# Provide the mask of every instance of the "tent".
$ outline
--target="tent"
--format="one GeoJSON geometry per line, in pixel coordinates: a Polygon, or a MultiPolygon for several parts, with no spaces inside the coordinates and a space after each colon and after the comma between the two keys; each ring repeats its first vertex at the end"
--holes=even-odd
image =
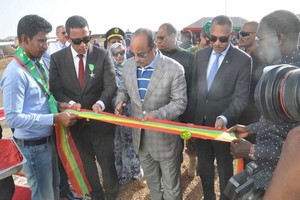
{"type": "MultiPolygon", "coordinates": [[[[204,17],[200,19],[191,24],[184,28],[182,29],[185,30],[190,30],[194,32],[201,32],[202,28],[208,21],[212,21],[213,17],[204,17]]],[[[240,30],[242,26],[247,20],[240,17],[230,17],[233,23],[233,30],[240,30]]]]}

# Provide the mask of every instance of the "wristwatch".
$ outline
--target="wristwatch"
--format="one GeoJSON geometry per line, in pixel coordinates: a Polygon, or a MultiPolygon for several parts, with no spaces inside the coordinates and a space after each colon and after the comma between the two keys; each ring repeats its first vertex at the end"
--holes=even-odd
{"type": "Polygon", "coordinates": [[[257,160],[257,159],[254,155],[254,150],[255,146],[253,143],[250,148],[250,150],[248,156],[251,160],[257,160]]]}

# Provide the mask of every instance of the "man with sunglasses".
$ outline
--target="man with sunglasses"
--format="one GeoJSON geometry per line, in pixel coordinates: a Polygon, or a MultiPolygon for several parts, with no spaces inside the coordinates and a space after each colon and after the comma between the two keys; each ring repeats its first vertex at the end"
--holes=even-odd
{"type": "MultiPolygon", "coordinates": [[[[92,110],[97,113],[103,111],[112,112],[113,110],[111,103],[116,91],[115,70],[108,53],[105,49],[96,47],[90,43],[91,38],[88,23],[85,18],[78,16],[71,16],[66,22],[66,31],[68,35],[70,46],[51,55],[50,72],[50,87],[56,99],[67,103],[78,110],[83,109],[92,110]]],[[[70,128],[71,133],[81,158],[86,175],[92,189],[90,193],[92,199],[102,200],[105,199],[109,200],[116,199],[119,188],[118,180],[114,160],[114,125],[94,120],[80,119],[74,126],[70,128]],[[103,180],[103,189],[100,183],[96,162],[96,158],[102,170],[103,180]]]]}
{"type": "MultiPolygon", "coordinates": [[[[197,52],[196,55],[192,74],[191,87],[188,91],[188,104],[186,116],[187,122],[199,125],[210,126],[219,129],[224,129],[229,126],[236,124],[238,118],[247,105],[249,93],[251,72],[251,58],[244,52],[233,46],[230,42],[234,34],[232,27],[232,22],[229,17],[222,15],[213,18],[210,33],[211,46],[197,52]],[[212,74],[216,70],[214,78],[212,74]]],[[[212,200],[216,199],[214,185],[215,172],[214,161],[216,158],[219,176],[221,200],[227,199],[223,192],[228,181],[233,174],[233,159],[230,153],[230,144],[223,142],[209,140],[197,139],[198,163],[198,169],[202,184],[204,197],[205,200],[212,200]]]]}
{"type": "MultiPolygon", "coordinates": [[[[134,58],[127,60],[124,66],[123,77],[117,95],[115,102],[115,114],[121,115],[125,106],[130,99],[131,105],[131,116],[145,120],[152,118],[178,121],[180,115],[184,112],[187,103],[186,88],[186,84],[183,67],[176,61],[163,55],[158,49],[154,41],[153,32],[149,29],[140,28],[134,33],[131,39],[130,51],[134,58]]],[[[170,199],[175,200],[182,200],[181,176],[180,169],[181,162],[182,144],[180,136],[157,131],[146,130],[142,129],[133,129],[133,142],[134,148],[140,159],[146,181],[150,190],[151,199],[156,200],[170,199]]]]}
{"type": "Polygon", "coordinates": [[[54,53],[68,46],[69,46],[70,43],[66,40],[68,39],[67,37],[66,30],[64,25],[59,25],[58,27],[57,25],[56,31],[57,41],[55,42],[51,42],[49,43],[47,51],[45,52],[43,56],[43,60],[45,64],[49,71],[50,63],[50,56],[54,53]]]}
{"type": "MultiPolygon", "coordinates": [[[[67,42],[67,37],[66,30],[64,25],[60,25],[56,27],[56,31],[57,41],[55,42],[50,42],[46,51],[43,55],[42,59],[41,60],[46,68],[48,77],[49,77],[50,63],[50,56],[54,53],[68,46],[70,42],[67,42]]],[[[58,162],[60,177],[60,197],[66,199],[66,200],[77,199],[81,199],[76,197],[75,196],[72,191],[71,193],[67,175],[59,157],[58,162]]]]}
{"type": "Polygon", "coordinates": [[[239,32],[239,40],[238,44],[239,48],[244,50],[244,51],[250,55],[252,51],[254,51],[256,48],[256,42],[255,40],[258,23],[254,21],[249,21],[244,24],[239,32]]]}
{"type": "MultiPolygon", "coordinates": [[[[260,49],[257,44],[255,39],[258,26],[258,22],[254,21],[249,21],[244,24],[241,29],[239,33],[239,45],[238,43],[239,48],[244,50],[248,54],[251,56],[253,64],[252,65],[252,69],[251,84],[250,89],[249,102],[246,108],[240,117],[239,116],[238,124],[242,124],[247,125],[254,123],[258,121],[261,115],[257,108],[255,104],[254,97],[255,88],[262,74],[264,68],[266,64],[261,57],[259,49],[260,49]]],[[[246,139],[256,144],[255,136],[250,136],[246,139]]],[[[252,160],[248,158],[245,158],[244,161],[245,164],[252,160]]]]}

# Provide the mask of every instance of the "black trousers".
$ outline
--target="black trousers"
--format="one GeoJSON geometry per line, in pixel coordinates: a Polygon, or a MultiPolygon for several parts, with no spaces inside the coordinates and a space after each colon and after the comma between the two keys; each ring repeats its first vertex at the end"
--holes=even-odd
{"type": "Polygon", "coordinates": [[[103,200],[106,198],[108,200],[115,200],[117,196],[119,189],[119,183],[117,174],[115,166],[114,147],[114,138],[115,126],[111,124],[104,123],[92,120],[91,119],[89,124],[79,122],[75,125],[71,127],[71,133],[81,158],[86,175],[89,182],[91,186],[92,190],[90,194],[92,199],[103,200]],[[103,180],[103,188],[101,184],[98,173],[97,164],[98,163],[101,168],[103,180]]]}
{"type": "Polygon", "coordinates": [[[225,200],[229,199],[223,194],[223,192],[229,180],[233,175],[233,159],[230,153],[230,143],[210,140],[197,139],[198,165],[199,174],[202,182],[203,192],[205,200],[216,200],[214,185],[215,170],[214,163],[215,157],[217,162],[217,167],[219,175],[220,191],[220,200],[225,200]]]}
{"type": "MultiPolygon", "coordinates": [[[[0,181],[0,200],[11,200],[13,196],[15,189],[14,181],[13,180],[12,176],[10,176],[5,178],[1,180],[0,181]]],[[[0,140],[2,137],[2,127],[0,124],[0,140]]]]}
{"type": "Polygon", "coordinates": [[[14,182],[12,176],[10,176],[1,180],[0,181],[0,200],[11,200],[13,196],[15,189],[14,182]]]}

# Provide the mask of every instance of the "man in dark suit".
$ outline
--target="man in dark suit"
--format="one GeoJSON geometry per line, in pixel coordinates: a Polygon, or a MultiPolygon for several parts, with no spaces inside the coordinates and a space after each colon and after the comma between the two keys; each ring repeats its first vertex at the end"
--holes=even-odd
{"type": "MultiPolygon", "coordinates": [[[[71,45],[64,49],[51,55],[50,70],[50,87],[57,101],[65,102],[79,110],[82,108],[92,110],[96,113],[101,111],[112,112],[112,107],[111,103],[116,91],[116,87],[114,69],[107,51],[103,49],[95,47],[89,43],[91,39],[90,32],[87,21],[82,16],[72,16],[66,22],[66,29],[71,45]]],[[[114,163],[114,125],[92,120],[81,119],[77,122],[70,130],[83,163],[87,178],[92,188],[91,195],[92,199],[116,199],[119,187],[117,175],[114,163]],[[102,169],[104,193],[99,178],[95,158],[96,158],[102,169]]]]}
{"type": "MultiPolygon", "coordinates": [[[[247,105],[249,95],[251,71],[251,59],[247,54],[231,45],[230,42],[234,34],[232,30],[232,22],[230,18],[222,15],[218,16],[213,19],[210,33],[211,47],[206,48],[197,52],[193,69],[191,87],[188,91],[188,99],[189,99],[186,117],[187,122],[202,125],[214,127],[220,129],[234,125],[240,115],[247,105]],[[211,77],[214,70],[216,71],[215,76],[211,77]]],[[[202,183],[205,200],[215,200],[214,181],[214,160],[216,157],[219,175],[221,200],[226,199],[223,193],[225,187],[228,181],[233,174],[233,159],[230,153],[230,143],[199,139],[197,139],[198,163],[198,169],[202,183]]]]}
{"type": "MultiPolygon", "coordinates": [[[[170,23],[163,23],[159,28],[156,33],[156,42],[158,47],[162,54],[171,58],[175,60],[181,64],[184,68],[185,72],[185,78],[187,83],[187,87],[188,87],[190,80],[190,69],[192,68],[194,56],[190,53],[188,52],[184,49],[178,46],[177,37],[177,31],[175,27],[170,23]]],[[[186,141],[186,149],[185,151],[189,157],[188,174],[189,176],[194,177],[196,174],[196,151],[195,138],[186,141]]]]}

